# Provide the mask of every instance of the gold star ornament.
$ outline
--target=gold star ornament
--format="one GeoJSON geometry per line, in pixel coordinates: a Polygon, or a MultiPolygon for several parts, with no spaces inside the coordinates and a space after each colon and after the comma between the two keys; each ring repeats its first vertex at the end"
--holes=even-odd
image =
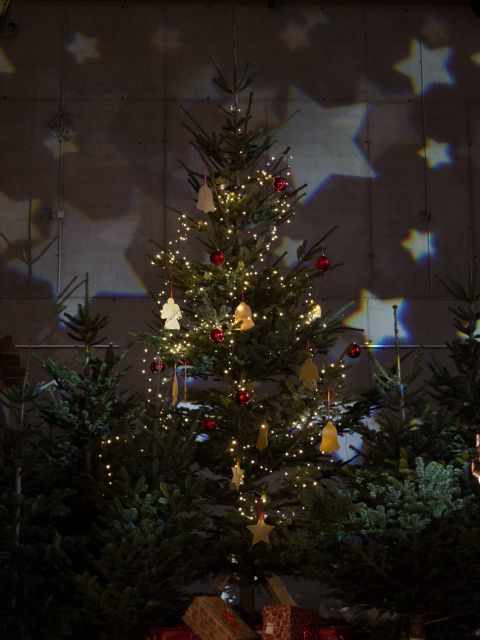
{"type": "Polygon", "coordinates": [[[244,484],[244,479],[243,481],[244,474],[244,470],[241,468],[239,460],[234,467],[231,467],[232,473],[232,477],[231,481],[235,486],[238,491],[240,486],[240,485],[244,484]]]}
{"type": "Polygon", "coordinates": [[[275,528],[273,525],[269,525],[265,523],[263,515],[260,515],[256,524],[254,525],[247,525],[247,527],[253,535],[252,546],[260,542],[265,542],[266,544],[270,544],[270,540],[269,538],[271,531],[275,528]]]}

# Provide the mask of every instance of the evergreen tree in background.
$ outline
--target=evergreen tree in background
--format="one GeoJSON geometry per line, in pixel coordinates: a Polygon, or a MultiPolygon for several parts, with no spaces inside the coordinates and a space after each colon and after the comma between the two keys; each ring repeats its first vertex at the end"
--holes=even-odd
{"type": "MultiPolygon", "coordinates": [[[[252,94],[244,96],[251,80],[247,69],[230,84],[219,69],[216,84],[232,103],[219,106],[225,120],[219,130],[209,134],[190,113],[185,124],[205,172],[186,167],[189,182],[198,196],[197,208],[203,212],[195,216],[175,209],[179,217],[179,236],[152,256],[162,284],[158,297],[161,313],[151,332],[140,336],[150,346],[151,368],[150,388],[152,401],[160,402],[172,416],[183,412],[186,431],[193,424],[199,435],[196,459],[210,502],[208,535],[211,540],[209,566],[212,574],[235,574],[240,584],[244,612],[253,614],[253,586],[265,573],[274,570],[301,574],[292,552],[290,530],[296,527],[298,487],[303,483],[313,484],[336,469],[330,455],[337,443],[323,456],[319,449],[323,425],[334,415],[341,431],[341,407],[336,393],[345,374],[342,361],[322,368],[325,357],[342,328],[343,309],[321,315],[313,287],[328,275],[329,261],[322,253],[329,232],[308,247],[306,241],[298,250],[296,266],[283,270],[271,253],[281,228],[290,222],[303,188],[292,188],[288,164],[288,149],[272,157],[273,139],[252,123],[252,94]],[[185,403],[182,389],[187,373],[194,380],[185,403]],[[195,257],[195,244],[207,252],[206,259],[195,257]]],[[[168,418],[159,418],[165,426],[164,437],[168,437],[168,418]]]]}
{"type": "MultiPolygon", "coordinates": [[[[304,559],[308,574],[327,582],[341,600],[354,608],[374,609],[381,615],[377,637],[386,638],[390,626],[391,638],[465,638],[464,619],[478,613],[480,581],[478,550],[480,542],[480,512],[477,492],[473,490],[469,465],[470,454],[461,418],[466,406],[449,395],[458,393],[458,376],[436,365],[431,380],[419,385],[417,362],[402,380],[399,359],[390,373],[379,366],[375,396],[378,412],[375,416],[376,427],[366,424],[352,425],[352,430],[362,436],[362,463],[344,470],[340,482],[323,485],[303,494],[307,537],[304,541],[304,559]],[[439,404],[432,403],[432,394],[439,399],[439,404]],[[449,388],[445,380],[455,380],[449,388]]],[[[466,346],[457,342],[450,349],[454,362],[462,369],[460,352],[466,346]]],[[[472,384],[478,374],[471,360],[468,370],[472,384]]],[[[469,409],[471,414],[475,403],[472,399],[469,409]]]]}
{"type": "Polygon", "coordinates": [[[452,367],[444,366],[435,361],[431,366],[431,392],[434,399],[449,417],[464,440],[463,447],[472,450],[475,446],[475,436],[480,430],[480,346],[477,324],[480,318],[480,296],[477,273],[473,271],[466,287],[449,279],[441,281],[447,291],[458,304],[450,309],[454,317],[454,324],[458,337],[447,345],[452,367]]]}
{"type": "Polygon", "coordinates": [[[65,517],[69,511],[66,501],[70,491],[52,486],[49,476],[48,444],[45,430],[35,411],[37,402],[44,390],[43,384],[31,385],[29,381],[29,352],[26,369],[22,369],[19,357],[10,338],[6,355],[2,347],[2,356],[7,355],[7,367],[1,366],[0,407],[3,411],[0,444],[0,637],[28,640],[34,636],[55,639],[67,638],[71,632],[72,608],[65,607],[64,594],[73,580],[70,558],[78,548],[78,541],[72,536],[61,536],[56,525],[57,520],[65,517]],[[3,375],[13,359],[19,374],[12,377],[3,375]]]}

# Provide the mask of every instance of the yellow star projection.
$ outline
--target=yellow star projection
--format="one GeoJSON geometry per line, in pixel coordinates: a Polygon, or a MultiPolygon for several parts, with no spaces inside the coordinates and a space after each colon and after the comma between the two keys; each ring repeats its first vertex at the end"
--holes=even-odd
{"type": "Polygon", "coordinates": [[[431,138],[427,138],[425,147],[417,152],[419,156],[426,159],[429,167],[434,169],[446,164],[451,164],[450,147],[449,143],[439,142],[431,138]]]}
{"type": "Polygon", "coordinates": [[[409,335],[407,330],[402,323],[401,318],[405,303],[403,298],[382,299],[377,297],[372,293],[365,289],[360,292],[359,309],[349,316],[344,320],[344,324],[351,327],[363,328],[365,331],[365,337],[374,343],[379,343],[386,339],[393,339],[393,305],[397,305],[398,309],[398,319],[399,339],[408,339],[409,335]]]}
{"type": "Polygon", "coordinates": [[[411,254],[412,258],[418,262],[429,255],[431,256],[435,255],[436,251],[434,244],[434,239],[433,234],[426,232],[422,232],[412,228],[409,232],[409,234],[406,239],[402,241],[401,246],[411,254]]]}

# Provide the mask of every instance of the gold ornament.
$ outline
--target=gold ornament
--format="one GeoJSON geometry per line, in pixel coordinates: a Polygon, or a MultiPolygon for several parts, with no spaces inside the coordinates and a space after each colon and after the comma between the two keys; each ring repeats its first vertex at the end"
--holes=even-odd
{"type": "Polygon", "coordinates": [[[264,516],[259,514],[258,522],[254,525],[246,525],[253,535],[252,546],[262,541],[268,544],[270,544],[269,536],[271,532],[275,527],[272,525],[267,525],[264,520],[264,516]]]}
{"type": "Polygon", "coordinates": [[[198,209],[206,213],[213,212],[217,209],[214,204],[213,193],[209,187],[206,183],[199,189],[198,196],[197,209],[198,209]]]}
{"type": "Polygon", "coordinates": [[[268,447],[268,425],[265,421],[265,423],[261,424],[258,434],[256,445],[256,450],[262,451],[268,447]]]}
{"type": "Polygon", "coordinates": [[[476,433],[476,449],[477,453],[475,458],[471,464],[471,471],[473,476],[480,482],[480,468],[479,464],[480,460],[480,433],[476,433]]]}
{"type": "Polygon", "coordinates": [[[182,316],[181,310],[174,300],[171,296],[163,306],[161,312],[161,318],[165,320],[165,329],[172,330],[180,330],[179,320],[182,316]]]}
{"type": "Polygon", "coordinates": [[[240,486],[240,485],[244,484],[244,480],[243,479],[244,475],[244,471],[241,467],[238,459],[234,467],[231,467],[232,473],[232,477],[231,481],[235,486],[238,491],[240,486]]]}
{"type": "Polygon", "coordinates": [[[312,358],[309,355],[301,367],[299,373],[299,379],[302,381],[312,381],[316,382],[319,378],[319,374],[318,369],[315,364],[312,358]]]}
{"type": "Polygon", "coordinates": [[[248,330],[254,327],[255,325],[252,318],[252,311],[249,305],[243,300],[237,307],[235,311],[234,324],[240,323],[239,326],[235,327],[238,330],[243,331],[248,330]]]}
{"type": "Polygon", "coordinates": [[[178,383],[176,372],[176,366],[174,369],[172,388],[172,403],[174,407],[177,404],[178,400],[178,396],[179,392],[178,383]]]}
{"type": "Polygon", "coordinates": [[[308,320],[311,322],[317,319],[321,319],[322,313],[321,305],[317,303],[316,304],[314,303],[308,312],[308,320]]]}
{"type": "Polygon", "coordinates": [[[337,436],[337,430],[333,423],[329,419],[323,428],[322,433],[322,437],[320,445],[320,451],[324,453],[330,454],[338,450],[340,447],[337,436]]]}

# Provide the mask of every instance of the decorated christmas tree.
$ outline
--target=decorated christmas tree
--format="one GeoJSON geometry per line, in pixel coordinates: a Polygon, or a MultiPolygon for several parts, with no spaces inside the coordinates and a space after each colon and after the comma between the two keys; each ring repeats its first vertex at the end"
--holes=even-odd
{"type": "MultiPolygon", "coordinates": [[[[184,122],[198,156],[195,169],[182,163],[195,196],[188,211],[173,209],[178,216],[178,237],[158,249],[151,259],[161,283],[156,297],[160,312],[150,331],[141,336],[146,344],[145,363],[151,402],[160,407],[158,418],[165,439],[173,422],[188,432],[192,424],[197,432],[196,470],[206,483],[209,522],[204,532],[210,549],[209,569],[212,575],[234,575],[240,585],[243,611],[253,613],[253,588],[268,571],[301,572],[291,548],[291,533],[297,526],[299,486],[314,485],[337,468],[331,456],[339,447],[336,433],[342,430],[342,384],[345,376],[342,358],[326,365],[327,355],[342,327],[343,309],[322,312],[314,291],[333,267],[324,249],[332,228],[312,243],[304,242],[298,251],[296,265],[285,270],[272,252],[283,226],[291,222],[304,190],[294,186],[289,166],[289,150],[273,152],[274,139],[252,123],[253,95],[247,91],[252,80],[247,68],[230,83],[217,67],[216,85],[229,100],[219,106],[224,123],[211,134],[187,111],[184,122]]],[[[360,354],[356,344],[348,350],[353,359],[360,354]]]]}

